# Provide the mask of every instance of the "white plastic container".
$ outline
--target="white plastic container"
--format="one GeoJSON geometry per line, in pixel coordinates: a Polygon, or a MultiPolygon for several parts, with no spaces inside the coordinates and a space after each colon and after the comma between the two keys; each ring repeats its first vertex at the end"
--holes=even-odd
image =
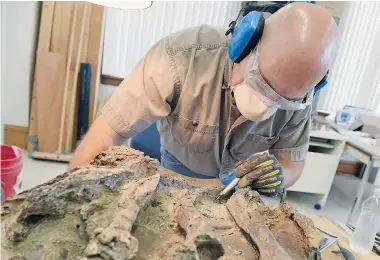
{"type": "Polygon", "coordinates": [[[362,210],[357,223],[356,228],[351,238],[350,242],[350,246],[352,250],[356,252],[361,254],[365,254],[369,253],[372,249],[374,244],[376,234],[380,227],[380,189],[376,189],[374,194],[368,198],[363,202],[362,210]]]}

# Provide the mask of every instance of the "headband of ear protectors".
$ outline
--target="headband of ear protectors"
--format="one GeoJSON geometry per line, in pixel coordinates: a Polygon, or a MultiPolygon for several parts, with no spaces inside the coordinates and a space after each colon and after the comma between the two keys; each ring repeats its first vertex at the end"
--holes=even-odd
{"type": "Polygon", "coordinates": [[[314,89],[314,95],[324,87],[327,85],[328,81],[328,77],[329,71],[327,73],[316,86],[314,89]]]}
{"type": "MultiPolygon", "coordinates": [[[[232,38],[228,46],[228,54],[231,60],[235,63],[240,63],[256,46],[260,40],[263,33],[265,23],[265,19],[263,15],[260,11],[264,11],[272,13],[272,14],[278,10],[283,6],[280,5],[272,5],[268,6],[257,6],[256,8],[251,6],[243,7],[240,11],[235,21],[233,21],[229,24],[229,28],[226,32],[226,37],[232,32],[232,38]],[[237,22],[242,13],[247,12],[247,8],[251,8],[256,10],[250,12],[244,16],[237,25],[237,22]]],[[[327,85],[328,81],[328,72],[317,85],[314,89],[314,94],[320,90],[327,85]]]]}

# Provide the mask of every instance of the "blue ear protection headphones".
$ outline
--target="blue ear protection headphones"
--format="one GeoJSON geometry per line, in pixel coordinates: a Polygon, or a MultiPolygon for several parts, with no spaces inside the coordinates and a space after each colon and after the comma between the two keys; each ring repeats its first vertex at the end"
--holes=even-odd
{"type": "MultiPolygon", "coordinates": [[[[240,10],[238,15],[235,21],[232,21],[229,25],[229,29],[227,30],[225,35],[227,36],[232,33],[232,38],[229,44],[228,49],[228,54],[231,60],[235,63],[240,63],[256,46],[260,40],[264,30],[265,23],[265,19],[262,12],[268,12],[272,14],[285,5],[268,5],[266,6],[256,6],[254,7],[250,6],[244,7],[240,10]],[[237,22],[238,20],[243,13],[244,16],[238,24],[237,22]],[[248,13],[248,9],[250,9],[248,13]]],[[[328,81],[328,72],[317,85],[314,89],[314,94],[320,90],[327,85],[328,81]]]]}

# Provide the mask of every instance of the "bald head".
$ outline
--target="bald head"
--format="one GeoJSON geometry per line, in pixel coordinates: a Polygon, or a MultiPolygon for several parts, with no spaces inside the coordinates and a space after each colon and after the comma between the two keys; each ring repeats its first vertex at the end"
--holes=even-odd
{"type": "Polygon", "coordinates": [[[293,3],[281,9],[266,20],[264,32],[260,42],[259,55],[259,68],[263,76],[276,92],[285,97],[292,99],[303,98],[311,89],[315,87],[327,72],[336,54],[338,38],[338,29],[332,16],[322,8],[313,4],[303,3],[293,3]]]}

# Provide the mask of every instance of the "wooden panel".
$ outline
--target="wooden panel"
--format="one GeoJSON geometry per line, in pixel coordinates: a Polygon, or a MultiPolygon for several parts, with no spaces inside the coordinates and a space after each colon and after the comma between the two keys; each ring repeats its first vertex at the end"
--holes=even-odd
{"type": "MultiPolygon", "coordinates": [[[[64,54],[66,56],[68,55],[70,46],[69,45],[70,40],[73,30],[75,26],[72,21],[74,14],[74,7],[75,3],[71,2],[56,2],[56,9],[54,13],[53,27],[52,30],[51,51],[64,54]]],[[[60,148],[62,147],[58,146],[57,151],[62,152],[60,148]]],[[[66,139],[66,136],[63,136],[63,143],[66,139]]],[[[62,112],[56,115],[58,116],[62,116],[62,112]]],[[[65,68],[65,75],[68,73],[65,68]]],[[[66,87],[63,83],[62,88],[66,87]]],[[[67,106],[64,103],[63,108],[67,106]]],[[[58,135],[57,137],[58,141],[60,140],[58,135]]],[[[67,62],[71,62],[68,59],[67,62]]],[[[63,99],[62,103],[64,101],[64,97],[63,99]]]]}
{"type": "Polygon", "coordinates": [[[345,161],[341,160],[339,163],[337,170],[337,172],[346,174],[355,175],[359,172],[361,164],[357,162],[345,161]]]}
{"type": "MultiPolygon", "coordinates": [[[[100,63],[103,34],[104,8],[100,6],[84,2],[44,2],[42,7],[38,51],[36,60],[35,73],[30,120],[29,138],[36,140],[38,138],[39,152],[56,153],[63,153],[72,152],[72,146],[76,143],[77,111],[77,90],[80,62],[91,63],[93,67],[90,106],[90,114],[95,113],[94,109],[96,97],[96,89],[99,82],[100,63]]],[[[31,143],[27,150],[32,151],[34,147],[31,143]]],[[[90,122],[94,119],[90,115],[90,122]]]]}
{"type": "Polygon", "coordinates": [[[50,50],[51,52],[67,54],[68,50],[68,41],[70,33],[71,19],[73,8],[73,2],[56,2],[55,5],[53,21],[50,50]]]}
{"type": "MultiPolygon", "coordinates": [[[[87,57],[88,47],[87,47],[89,42],[90,28],[91,27],[90,20],[92,12],[92,9],[94,5],[90,3],[85,3],[87,9],[86,13],[84,30],[83,35],[83,50],[81,51],[81,55],[80,62],[86,63],[85,62],[87,61],[87,57]]],[[[83,16],[83,13],[82,14],[83,16]]]]}
{"type": "Polygon", "coordinates": [[[70,95],[69,90],[70,89],[69,85],[71,73],[70,72],[72,58],[75,39],[76,25],[78,17],[78,4],[74,4],[73,10],[73,14],[71,23],[72,25],[70,33],[70,36],[68,40],[69,44],[68,49],[67,60],[66,64],[65,77],[63,95],[63,106],[62,104],[63,109],[61,111],[61,119],[60,131],[58,139],[58,153],[62,153],[66,142],[66,137],[64,129],[66,128],[67,121],[66,116],[66,109],[68,96],[70,95]]]}
{"type": "Polygon", "coordinates": [[[55,161],[68,162],[70,161],[72,157],[71,155],[59,154],[48,153],[38,152],[33,152],[31,155],[32,158],[39,159],[50,160],[55,161]]]}
{"type": "Polygon", "coordinates": [[[78,52],[82,52],[83,48],[83,42],[81,42],[81,46],[79,46],[81,37],[84,31],[87,19],[84,15],[85,6],[85,2],[76,2],[75,6],[77,14],[75,19],[73,19],[73,23],[72,32],[70,36],[70,42],[72,38],[73,39],[71,52],[68,55],[68,74],[66,90],[67,92],[67,96],[66,101],[64,106],[66,111],[63,115],[64,119],[63,134],[63,148],[65,152],[70,152],[72,147],[71,143],[72,137],[68,136],[72,134],[73,123],[70,122],[70,117],[75,115],[74,111],[70,111],[75,109],[75,105],[77,93],[77,88],[76,84],[78,76],[78,73],[76,73],[77,65],[81,60],[82,55],[78,52]]]}
{"type": "Polygon", "coordinates": [[[74,151],[78,145],[77,142],[78,117],[78,111],[79,89],[79,81],[80,63],[87,63],[87,56],[89,39],[91,22],[90,20],[92,11],[92,9],[94,5],[90,3],[86,3],[86,8],[87,8],[84,22],[85,22],[83,35],[82,36],[83,40],[81,53],[80,54],[79,65],[79,69],[77,74],[76,75],[77,79],[77,83],[74,87],[76,88],[76,93],[74,99],[74,106],[73,111],[74,111],[72,132],[71,135],[72,140],[71,145],[72,145],[69,149],[69,151],[74,151]]]}
{"type": "Polygon", "coordinates": [[[124,79],[122,78],[109,75],[101,75],[101,83],[103,84],[115,86],[119,86],[124,79]]]}
{"type": "Polygon", "coordinates": [[[38,146],[40,152],[48,152],[55,153],[58,148],[58,143],[59,129],[61,120],[60,113],[62,108],[63,88],[66,55],[59,53],[38,53],[37,57],[35,79],[36,96],[38,96],[37,103],[38,136],[38,146]]]}
{"type": "Polygon", "coordinates": [[[12,145],[25,149],[27,148],[28,128],[28,127],[17,126],[9,125],[4,125],[4,143],[8,145],[12,145]]]}
{"type": "MultiPolygon", "coordinates": [[[[73,24],[74,6],[77,3],[71,2],[56,2],[56,7],[54,13],[53,26],[52,30],[51,49],[52,52],[61,53],[66,56],[68,55],[70,46],[69,45],[70,40],[75,24],[73,24]]],[[[62,84],[59,90],[63,94],[65,84],[62,84]]],[[[62,115],[62,109],[56,116],[58,117],[62,115]]],[[[63,136],[62,142],[65,142],[67,136],[63,136]]],[[[56,151],[62,152],[59,145],[56,151]]],[[[65,75],[68,73],[66,69],[63,70],[65,75]]],[[[69,82],[68,86],[71,86],[72,82],[69,82]]],[[[67,107],[63,103],[62,108],[67,107]]],[[[59,134],[56,138],[59,140],[59,134]]],[[[78,41],[74,41],[74,43],[78,41]]],[[[63,97],[62,103],[64,99],[63,97]]]]}
{"type": "Polygon", "coordinates": [[[81,3],[77,3],[78,7],[84,9],[78,9],[78,17],[75,26],[75,34],[73,50],[70,68],[69,86],[68,93],[68,97],[66,105],[65,122],[66,122],[65,131],[66,135],[65,150],[69,152],[72,152],[74,131],[75,127],[74,128],[74,123],[77,112],[76,110],[78,83],[78,78],[80,63],[83,59],[83,52],[85,48],[83,44],[85,36],[84,34],[86,26],[88,26],[89,20],[89,9],[90,5],[83,2],[79,2],[81,3]]]}
{"type": "MultiPolygon", "coordinates": [[[[38,52],[48,52],[50,49],[50,43],[52,28],[54,10],[55,6],[55,2],[43,2],[42,6],[39,33],[38,44],[37,48],[38,52]]],[[[35,83],[35,78],[34,80],[32,93],[30,114],[29,125],[29,130],[28,137],[36,137],[38,134],[37,109],[37,99],[35,83]]],[[[30,153],[35,147],[33,144],[28,142],[28,146],[27,148],[30,153]]],[[[35,66],[35,71],[37,70],[37,66],[35,66]]]]}
{"type": "Polygon", "coordinates": [[[38,46],[37,48],[39,52],[40,51],[48,52],[50,49],[50,44],[52,28],[53,18],[54,13],[55,5],[56,2],[48,2],[44,1],[42,5],[41,16],[39,33],[38,46]]]}
{"type": "Polygon", "coordinates": [[[104,7],[97,5],[92,5],[92,10],[90,18],[90,26],[88,46],[87,55],[87,63],[92,63],[92,71],[91,90],[90,99],[89,124],[91,125],[95,118],[97,95],[97,88],[99,84],[99,80],[100,76],[102,51],[103,41],[103,35],[104,27],[103,29],[104,19],[104,7]]]}

